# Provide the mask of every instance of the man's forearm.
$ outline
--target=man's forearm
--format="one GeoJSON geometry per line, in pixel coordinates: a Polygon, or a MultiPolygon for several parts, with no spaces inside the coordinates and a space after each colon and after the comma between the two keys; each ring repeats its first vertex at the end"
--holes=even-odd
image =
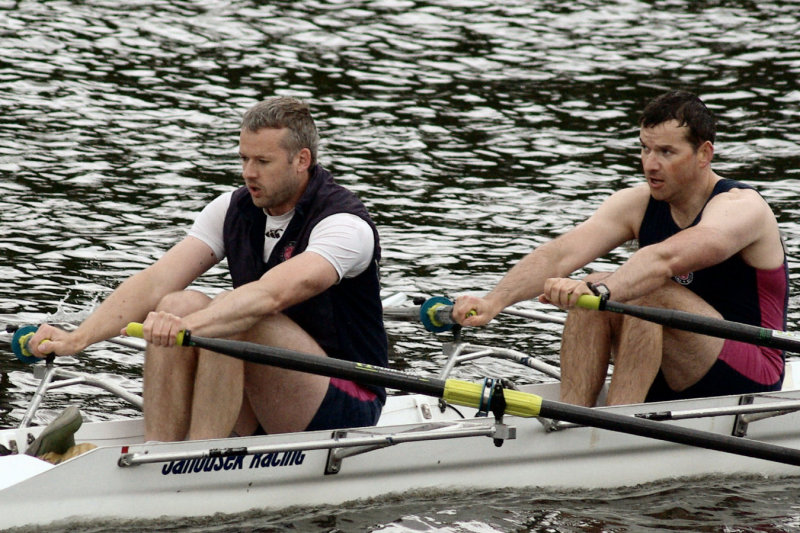
{"type": "Polygon", "coordinates": [[[128,279],[112,292],[72,334],[85,347],[95,343],[118,335],[122,327],[133,321],[140,322],[144,319],[148,312],[155,308],[162,295],[156,288],[152,278],[146,270],[128,279]]]}
{"type": "Polygon", "coordinates": [[[552,246],[546,244],[526,256],[512,268],[485,298],[502,309],[518,302],[535,298],[542,294],[545,280],[552,277],[566,276],[570,272],[559,272],[558,262],[552,255],[552,246]]]}
{"type": "Polygon", "coordinates": [[[624,302],[647,294],[664,285],[673,274],[669,267],[669,259],[663,255],[661,249],[651,246],[640,249],[632,255],[629,259],[607,278],[603,281],[609,288],[612,299],[624,302]]]}

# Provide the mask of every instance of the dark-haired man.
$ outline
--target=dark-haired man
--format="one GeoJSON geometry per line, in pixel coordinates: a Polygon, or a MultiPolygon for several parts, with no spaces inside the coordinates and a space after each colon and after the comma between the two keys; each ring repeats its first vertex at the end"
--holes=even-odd
{"type": "Polygon", "coordinates": [[[781,388],[785,361],[781,351],[672,329],[627,316],[575,308],[579,295],[604,293],[615,301],[676,309],[781,330],[785,329],[788,294],[788,271],[782,240],[774,214],[759,194],[746,184],[720,178],[711,168],[715,136],[715,118],[700,99],[691,93],[675,91],[661,95],[647,105],[640,120],[641,161],[647,183],[611,194],[588,220],[524,257],[486,297],[465,296],[457,300],[453,313],[465,325],[484,325],[508,305],[535,297],[569,310],[561,347],[562,401],[587,406],[595,404],[613,356],[614,368],[606,403],[615,404],[776,390],[781,388]],[[571,273],[633,238],[639,241],[639,249],[613,273],[592,273],[583,280],[568,278],[571,273]]]}
{"type": "Polygon", "coordinates": [[[30,341],[36,356],[74,354],[93,343],[117,335],[129,321],[143,321],[147,349],[144,372],[145,439],[163,441],[226,437],[232,432],[241,435],[373,425],[377,422],[386,395],[383,388],[244,362],[204,350],[175,346],[177,332],[186,329],[198,336],[232,338],[382,366],[387,366],[387,340],[382,318],[377,264],[380,257],[378,233],[363,204],[350,192],[335,183],[331,175],[317,163],[318,133],[307,105],[292,98],[275,97],[255,105],[244,115],[240,131],[239,148],[244,186],[214,199],[198,216],[189,234],[153,265],[122,283],[77,330],[68,333],[45,324],[30,341]],[[235,288],[214,298],[185,287],[226,257],[235,288]]]}

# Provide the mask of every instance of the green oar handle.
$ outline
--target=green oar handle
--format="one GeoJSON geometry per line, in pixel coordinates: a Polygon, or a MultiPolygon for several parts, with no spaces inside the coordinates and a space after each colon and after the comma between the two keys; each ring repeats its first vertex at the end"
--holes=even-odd
{"type": "Polygon", "coordinates": [[[586,295],[581,295],[578,299],[577,306],[585,309],[594,310],[604,310],[605,308],[604,302],[600,296],[586,295]]]}
{"type": "MultiPolygon", "coordinates": [[[[143,323],[130,322],[125,329],[127,335],[132,337],[143,338],[143,323]]],[[[182,330],[177,334],[176,339],[176,344],[180,346],[185,346],[189,343],[184,343],[186,331],[182,330]]]]}

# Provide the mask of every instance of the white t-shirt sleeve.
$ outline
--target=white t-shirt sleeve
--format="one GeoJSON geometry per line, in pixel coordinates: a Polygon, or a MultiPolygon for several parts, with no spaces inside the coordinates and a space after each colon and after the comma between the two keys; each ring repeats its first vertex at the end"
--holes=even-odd
{"type": "Polygon", "coordinates": [[[319,254],[331,263],[339,275],[339,279],[355,277],[366,270],[372,259],[374,248],[374,239],[372,229],[366,221],[355,215],[347,213],[339,213],[327,217],[318,223],[311,232],[306,250],[319,254]]]}
{"type": "Polygon", "coordinates": [[[187,234],[199,239],[208,245],[213,251],[218,260],[221,261],[225,256],[225,252],[223,236],[224,221],[229,207],[233,191],[229,191],[220,195],[205,207],[198,215],[187,234]]]}

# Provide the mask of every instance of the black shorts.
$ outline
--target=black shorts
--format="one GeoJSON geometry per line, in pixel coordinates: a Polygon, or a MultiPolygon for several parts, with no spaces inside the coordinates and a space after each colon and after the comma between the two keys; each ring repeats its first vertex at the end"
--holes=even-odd
{"type": "Polygon", "coordinates": [[[783,376],[775,383],[766,385],[754,381],[744,376],[732,368],[724,361],[717,359],[708,372],[695,384],[680,392],[674,391],[669,387],[660,369],[644,401],[652,402],[740,394],[777,391],[782,388],[783,376]]]}
{"type": "Polygon", "coordinates": [[[327,392],[318,410],[307,427],[305,431],[371,426],[377,424],[383,405],[381,399],[373,392],[350,381],[331,378],[327,392]]]}
{"type": "MultiPolygon", "coordinates": [[[[353,382],[335,378],[331,378],[325,397],[313,418],[305,429],[307,431],[336,429],[371,426],[377,424],[384,402],[373,392],[353,382]]],[[[266,433],[260,423],[253,435],[262,435],[266,433]]]]}

